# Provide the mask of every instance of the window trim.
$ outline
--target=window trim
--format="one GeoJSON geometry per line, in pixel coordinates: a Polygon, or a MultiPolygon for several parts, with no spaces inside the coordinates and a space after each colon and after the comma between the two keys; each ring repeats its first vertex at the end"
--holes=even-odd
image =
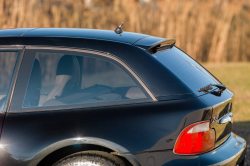
{"type": "MultiPolygon", "coordinates": [[[[97,51],[93,50],[77,48],[61,47],[41,46],[25,46],[25,50],[22,56],[22,59],[27,50],[43,50],[60,51],[64,51],[80,53],[89,53],[97,56],[101,56],[105,58],[110,59],[114,61],[118,64],[126,69],[125,73],[128,72],[133,78],[131,79],[135,79],[141,87],[143,91],[144,91],[148,94],[145,94],[150,97],[153,101],[143,101],[146,102],[153,102],[158,101],[151,91],[149,89],[145,84],[139,77],[127,64],[117,57],[116,56],[106,52],[97,51]]],[[[137,104],[143,102],[139,101],[140,102],[135,101],[135,102],[123,102],[116,104],[109,104],[105,102],[107,104],[100,104],[94,103],[98,105],[93,105],[87,106],[89,105],[84,106],[80,105],[78,107],[75,105],[67,105],[70,107],[60,108],[56,109],[56,108],[49,109],[48,107],[32,107],[24,108],[21,106],[15,106],[21,108],[20,112],[15,109],[13,110],[15,111],[11,111],[11,105],[7,112],[10,113],[14,113],[33,112],[48,111],[59,110],[78,109],[84,108],[99,107],[113,106],[120,105],[137,104]],[[35,110],[22,110],[25,109],[31,109],[33,108],[35,110]],[[41,109],[36,109],[36,108],[40,108],[41,109]]],[[[55,107],[61,107],[59,106],[52,106],[55,107]]],[[[18,77],[17,80],[15,81],[18,81],[18,77]]],[[[24,86],[27,87],[27,85],[24,86]]]]}

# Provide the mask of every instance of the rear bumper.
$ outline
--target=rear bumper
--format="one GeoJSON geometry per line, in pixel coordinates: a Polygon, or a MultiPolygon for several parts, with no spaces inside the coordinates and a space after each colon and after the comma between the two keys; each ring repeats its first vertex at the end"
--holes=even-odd
{"type": "Polygon", "coordinates": [[[176,155],[171,151],[157,152],[140,154],[136,155],[136,157],[141,164],[143,166],[152,166],[150,165],[159,166],[169,166],[188,165],[211,166],[228,165],[233,166],[239,164],[245,159],[246,153],[246,141],[241,137],[233,133],[231,133],[227,141],[213,151],[201,155],[189,156],[176,155]]]}
{"type": "Polygon", "coordinates": [[[201,165],[209,165],[213,166],[224,165],[235,165],[239,164],[245,159],[246,153],[246,141],[241,137],[237,135],[232,133],[226,142],[219,147],[213,151],[209,153],[204,154],[199,156],[201,165]]]}

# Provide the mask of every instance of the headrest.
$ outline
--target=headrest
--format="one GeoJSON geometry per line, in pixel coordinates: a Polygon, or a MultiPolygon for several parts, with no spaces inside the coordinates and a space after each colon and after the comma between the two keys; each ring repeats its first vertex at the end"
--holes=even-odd
{"type": "Polygon", "coordinates": [[[68,81],[63,89],[61,96],[68,95],[74,93],[78,91],[80,87],[80,68],[78,60],[76,56],[72,55],[64,55],[59,61],[57,68],[56,76],[57,75],[70,75],[71,77],[72,78],[68,81]]]}
{"type": "Polygon", "coordinates": [[[69,55],[64,55],[59,61],[57,68],[56,76],[57,75],[69,75],[73,76],[76,71],[77,69],[78,71],[77,58],[75,56],[69,55]]]}

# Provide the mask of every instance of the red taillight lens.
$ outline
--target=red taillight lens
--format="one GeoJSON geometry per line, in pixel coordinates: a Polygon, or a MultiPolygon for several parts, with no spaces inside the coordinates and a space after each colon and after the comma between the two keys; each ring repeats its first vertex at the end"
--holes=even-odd
{"type": "Polygon", "coordinates": [[[177,140],[175,144],[174,151],[174,153],[179,154],[189,155],[190,154],[197,154],[205,152],[214,148],[215,138],[215,131],[209,127],[210,121],[202,121],[204,122],[199,122],[191,125],[187,127],[182,131],[177,140]]]}

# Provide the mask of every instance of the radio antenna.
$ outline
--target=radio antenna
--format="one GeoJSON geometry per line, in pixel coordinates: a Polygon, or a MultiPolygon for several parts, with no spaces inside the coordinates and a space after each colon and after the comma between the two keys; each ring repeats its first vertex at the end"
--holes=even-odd
{"type": "Polygon", "coordinates": [[[122,28],[121,28],[123,24],[123,22],[115,29],[115,33],[119,34],[121,36],[120,34],[123,32],[122,28]]]}

